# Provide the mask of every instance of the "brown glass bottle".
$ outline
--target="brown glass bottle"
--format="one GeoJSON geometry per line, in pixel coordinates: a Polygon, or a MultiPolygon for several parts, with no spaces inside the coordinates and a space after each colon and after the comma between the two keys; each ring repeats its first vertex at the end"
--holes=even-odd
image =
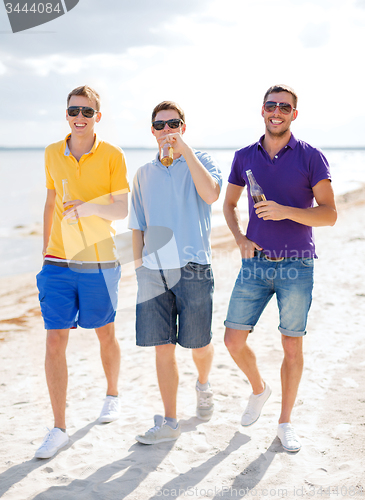
{"type": "Polygon", "coordinates": [[[173,149],[170,143],[165,143],[161,150],[161,158],[160,160],[163,165],[167,167],[171,165],[173,162],[173,149]]]}
{"type": "MultiPolygon", "coordinates": [[[[67,202],[72,200],[72,198],[69,189],[68,182],[67,178],[62,180],[63,188],[63,196],[62,201],[64,205],[67,202]]],[[[68,219],[67,218],[67,223],[70,225],[76,224],[78,221],[75,215],[74,216],[68,219]]],[[[72,205],[67,207],[67,209],[71,208],[74,206],[72,205]]]]}
{"type": "Polygon", "coordinates": [[[250,193],[252,197],[255,204],[261,201],[266,201],[266,198],[264,193],[261,187],[257,182],[254,176],[253,175],[251,170],[247,170],[246,173],[249,181],[250,187],[250,193]]]}

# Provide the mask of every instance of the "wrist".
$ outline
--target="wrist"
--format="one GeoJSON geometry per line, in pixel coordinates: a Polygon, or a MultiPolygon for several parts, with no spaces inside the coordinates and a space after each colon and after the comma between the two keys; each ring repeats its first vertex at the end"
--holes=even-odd
{"type": "Polygon", "coordinates": [[[246,242],[248,239],[245,234],[240,232],[236,237],[235,235],[235,239],[238,246],[239,245],[243,242],[246,242]]]}
{"type": "Polygon", "coordinates": [[[181,149],[181,153],[182,155],[185,159],[186,160],[190,157],[194,157],[195,159],[195,155],[193,150],[190,146],[185,143],[184,144],[181,149]]]}

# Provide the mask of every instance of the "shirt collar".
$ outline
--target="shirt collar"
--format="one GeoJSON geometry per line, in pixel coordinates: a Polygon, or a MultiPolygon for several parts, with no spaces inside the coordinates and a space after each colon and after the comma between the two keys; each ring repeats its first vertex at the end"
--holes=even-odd
{"type": "MultiPolygon", "coordinates": [[[[292,132],[291,135],[289,142],[281,149],[284,149],[288,147],[293,150],[295,147],[298,141],[297,140],[294,136],[292,132]]],[[[257,144],[258,148],[265,150],[262,143],[264,143],[263,142],[265,135],[262,135],[257,144]]]]}
{"type": "MultiPolygon", "coordinates": [[[[70,132],[66,137],[63,144],[62,149],[64,153],[65,156],[70,156],[71,153],[69,147],[68,142],[69,138],[70,140],[71,134],[70,132]]],[[[94,143],[90,151],[87,153],[85,154],[90,154],[95,152],[101,141],[97,135],[95,133],[94,135],[94,143]]]]}

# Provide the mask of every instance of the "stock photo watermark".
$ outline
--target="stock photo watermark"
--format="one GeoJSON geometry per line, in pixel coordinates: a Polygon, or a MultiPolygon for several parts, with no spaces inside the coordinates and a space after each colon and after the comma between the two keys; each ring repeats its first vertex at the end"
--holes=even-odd
{"type": "Polygon", "coordinates": [[[159,487],[155,488],[155,496],[163,498],[228,498],[261,498],[265,497],[272,498],[326,498],[330,495],[347,498],[363,496],[365,492],[364,488],[360,485],[352,486],[338,485],[325,487],[312,485],[288,488],[235,488],[231,486],[220,485],[208,488],[202,488],[194,486],[189,486],[185,488],[181,488],[171,489],[159,487]]]}
{"type": "Polygon", "coordinates": [[[79,0],[49,0],[45,1],[9,0],[4,0],[5,7],[13,33],[24,31],[49,22],[63,15],[73,9],[79,2],[79,0]]]}

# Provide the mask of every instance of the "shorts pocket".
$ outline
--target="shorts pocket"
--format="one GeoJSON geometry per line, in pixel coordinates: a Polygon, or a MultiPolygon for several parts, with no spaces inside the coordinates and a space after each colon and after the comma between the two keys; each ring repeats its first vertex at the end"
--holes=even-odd
{"type": "Polygon", "coordinates": [[[313,267],[314,265],[314,259],[312,258],[303,258],[305,259],[300,259],[300,261],[303,267],[313,267]]]}
{"type": "Polygon", "coordinates": [[[199,279],[205,278],[207,279],[211,279],[212,277],[212,272],[211,265],[209,264],[201,264],[193,262],[189,262],[186,266],[186,269],[192,271],[198,278],[199,279]]]}

